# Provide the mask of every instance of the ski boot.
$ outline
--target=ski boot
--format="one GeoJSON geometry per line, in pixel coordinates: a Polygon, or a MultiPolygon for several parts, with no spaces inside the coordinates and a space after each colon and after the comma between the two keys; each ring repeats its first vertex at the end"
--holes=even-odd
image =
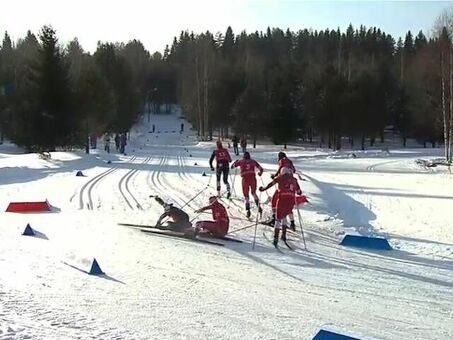
{"type": "Polygon", "coordinates": [[[279,236],[279,232],[280,230],[276,228],[274,230],[274,236],[273,243],[274,247],[277,247],[278,243],[279,236]]]}
{"type": "Polygon", "coordinates": [[[184,231],[184,237],[192,239],[195,239],[199,231],[199,228],[195,227],[196,228],[189,228],[184,231]]]}
{"type": "Polygon", "coordinates": [[[292,231],[296,231],[296,228],[294,220],[292,221],[290,221],[290,227],[292,231]]]}
{"type": "Polygon", "coordinates": [[[286,235],[287,227],[288,226],[284,225],[282,227],[282,231],[281,240],[285,242],[287,241],[286,235]]]}
{"type": "Polygon", "coordinates": [[[247,218],[250,218],[251,214],[250,209],[250,205],[251,204],[247,203],[245,205],[246,210],[246,214],[247,218]]]}
{"type": "Polygon", "coordinates": [[[263,224],[273,227],[275,226],[275,214],[274,216],[273,214],[271,219],[264,222],[263,223],[263,224]]]}
{"type": "Polygon", "coordinates": [[[260,215],[261,217],[263,212],[263,211],[261,207],[259,205],[258,207],[258,212],[260,215]]]}
{"type": "Polygon", "coordinates": [[[227,191],[227,199],[230,199],[231,197],[231,192],[229,191],[227,191]]]}

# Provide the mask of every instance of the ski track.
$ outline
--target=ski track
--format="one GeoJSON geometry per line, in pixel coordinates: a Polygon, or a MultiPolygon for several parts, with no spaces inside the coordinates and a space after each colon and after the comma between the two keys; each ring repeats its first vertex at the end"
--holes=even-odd
{"type": "Polygon", "coordinates": [[[163,195],[166,191],[162,188],[161,188],[157,182],[158,177],[161,171],[162,164],[163,164],[165,160],[165,156],[161,156],[159,162],[156,167],[156,170],[152,171],[150,171],[148,175],[147,182],[151,190],[154,194],[158,194],[163,195]]]}
{"type": "MultiPolygon", "coordinates": [[[[95,181],[93,181],[88,189],[88,193],[89,205],[90,209],[93,210],[92,196],[92,192],[95,187],[99,186],[100,182],[104,180],[106,177],[114,172],[115,172],[120,168],[117,166],[113,168],[115,169],[114,170],[105,175],[100,177],[95,181]]],[[[136,157],[135,155],[131,157],[128,162],[132,162],[135,161],[136,157]]],[[[98,208],[101,206],[100,195],[99,198],[98,208]]]]}
{"type": "Polygon", "coordinates": [[[97,175],[91,179],[83,185],[79,192],[79,209],[84,209],[84,195],[86,189],[87,191],[87,197],[88,201],[87,205],[87,209],[92,209],[91,192],[92,188],[95,183],[116,170],[116,168],[111,168],[97,175]]]}
{"type": "MultiPolygon", "coordinates": [[[[188,200],[187,197],[181,194],[181,187],[176,187],[173,183],[175,182],[168,178],[169,176],[173,177],[173,174],[166,171],[168,167],[168,157],[165,157],[165,161],[162,165],[162,169],[157,178],[158,183],[161,188],[165,188],[169,189],[172,194],[172,197],[180,207],[190,207],[193,201],[187,205],[185,204],[188,200]]],[[[180,178],[182,178],[181,173],[181,166],[179,156],[176,157],[178,170],[176,174],[180,178]]]]}
{"type": "MultiPolygon", "coordinates": [[[[102,181],[108,176],[117,171],[119,168],[117,165],[97,175],[85,183],[82,187],[79,192],[79,209],[84,209],[85,202],[84,199],[84,195],[86,192],[87,206],[87,210],[94,210],[93,201],[93,189],[99,185],[101,181],[102,181]]],[[[129,162],[133,162],[136,158],[135,154],[129,160],[129,162]]]]}
{"type": "MultiPolygon", "coordinates": [[[[128,198],[127,195],[129,195],[134,202],[135,200],[135,207],[139,209],[139,210],[143,210],[143,208],[139,202],[130,189],[129,184],[131,178],[135,176],[141,170],[137,169],[131,169],[123,176],[121,178],[118,184],[118,188],[126,203],[129,207],[131,210],[135,210],[133,205],[128,198]]],[[[149,163],[151,159],[151,157],[147,157],[139,164],[144,165],[149,163]]]]}

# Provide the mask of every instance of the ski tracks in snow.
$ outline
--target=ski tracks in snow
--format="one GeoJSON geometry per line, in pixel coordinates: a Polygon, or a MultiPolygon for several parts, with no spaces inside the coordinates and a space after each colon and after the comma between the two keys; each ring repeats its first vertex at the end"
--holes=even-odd
{"type": "MultiPolygon", "coordinates": [[[[92,197],[92,192],[95,187],[103,180],[109,175],[117,171],[119,167],[113,167],[97,175],[84,184],[81,189],[79,195],[79,209],[84,209],[84,194],[86,191],[87,209],[90,210],[94,209],[92,197]]],[[[130,161],[134,161],[136,157],[135,155],[131,157],[130,161]]]]}
{"type": "Polygon", "coordinates": [[[84,209],[85,203],[87,200],[86,207],[89,210],[93,210],[92,195],[92,191],[93,189],[97,184],[99,182],[107,176],[117,170],[117,168],[111,168],[97,175],[84,184],[80,190],[79,195],[79,209],[84,209]],[[86,192],[86,201],[84,201],[84,195],[86,192]]]}
{"type": "MultiPolygon", "coordinates": [[[[93,197],[93,193],[95,190],[103,180],[119,170],[118,166],[109,169],[95,176],[83,185],[79,192],[79,209],[87,208],[89,210],[94,210],[93,197]]],[[[143,206],[142,206],[134,193],[132,192],[130,184],[132,179],[137,175],[140,169],[131,169],[118,180],[118,188],[121,195],[130,210],[136,209],[143,210],[143,206]]],[[[140,164],[142,165],[149,164],[153,157],[146,157],[140,164]]],[[[130,158],[129,162],[133,162],[138,158],[135,155],[130,158]]],[[[100,200],[97,209],[101,206],[100,200]]]]}
{"type": "MultiPolygon", "coordinates": [[[[139,171],[139,169],[132,169],[126,173],[120,180],[118,184],[118,186],[119,190],[123,197],[126,203],[132,211],[133,209],[134,211],[134,206],[132,202],[133,200],[135,203],[135,207],[139,209],[139,210],[143,210],[142,206],[134,195],[130,189],[129,185],[130,181],[139,171]],[[130,199],[128,197],[129,195],[130,199]]],[[[151,161],[152,157],[147,157],[142,161],[141,165],[143,165],[147,164],[151,161]]]]}

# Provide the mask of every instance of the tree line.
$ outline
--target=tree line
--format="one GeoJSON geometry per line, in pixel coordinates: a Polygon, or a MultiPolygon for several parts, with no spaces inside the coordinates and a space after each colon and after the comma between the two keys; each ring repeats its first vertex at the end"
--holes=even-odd
{"type": "Polygon", "coordinates": [[[201,136],[212,136],[213,130],[218,129],[223,136],[231,126],[236,133],[250,135],[255,138],[262,135],[270,136],[275,143],[284,144],[297,137],[307,141],[317,140],[330,148],[340,149],[345,140],[352,146],[360,145],[363,150],[366,141],[373,145],[377,139],[383,140],[385,131],[390,129],[400,134],[404,147],[411,136],[422,143],[435,145],[440,142],[451,145],[451,133],[444,139],[444,131],[451,129],[451,98],[449,94],[452,53],[450,33],[445,29],[442,35],[428,39],[421,31],[415,36],[409,31],[403,40],[395,41],[393,37],[377,28],[353,28],[351,24],[344,33],[337,30],[313,31],[307,29],[296,32],[276,28],[250,34],[243,32],[235,37],[230,27],[224,35],[201,34],[197,36],[184,31],[167,52],[167,59],[178,71],[178,98],[197,127],[201,136]]]}
{"type": "Polygon", "coordinates": [[[171,77],[165,73],[168,69],[160,54],[150,55],[141,42],[134,40],[126,44],[112,43],[98,43],[96,51],[92,54],[85,52],[76,38],[64,46],[60,45],[54,29],[49,26],[44,26],[36,37],[30,30],[25,37],[13,43],[9,35],[5,32],[0,51],[0,132],[2,140],[5,137],[30,151],[51,151],[57,148],[66,149],[85,147],[88,151],[88,136],[106,133],[120,133],[128,131],[141,115],[144,107],[152,95],[154,103],[174,100],[169,98],[161,98],[149,89],[168,87],[171,77]]]}
{"type": "Polygon", "coordinates": [[[344,143],[363,149],[379,140],[383,141],[385,132],[392,131],[400,135],[404,147],[410,137],[426,145],[444,144],[446,159],[452,159],[453,117],[453,53],[452,40],[453,14],[445,11],[435,22],[435,34],[427,38],[421,30],[414,36],[409,30],[404,38],[395,39],[378,28],[354,27],[350,25],[344,33],[339,30],[300,30],[296,32],[274,28],[261,32],[235,34],[230,26],[224,34],[182,32],[162,53],[150,54],[138,40],[125,44],[99,43],[94,54],[86,53],[75,39],[64,47],[60,46],[54,30],[45,25],[37,37],[30,32],[14,45],[6,32],[0,50],[0,94],[1,134],[31,150],[87,145],[87,134],[126,131],[136,122],[143,110],[158,112],[163,104],[179,103],[201,137],[208,140],[216,132],[222,138],[232,134],[254,138],[270,137],[275,144],[286,144],[297,138],[339,150],[344,143]]]}

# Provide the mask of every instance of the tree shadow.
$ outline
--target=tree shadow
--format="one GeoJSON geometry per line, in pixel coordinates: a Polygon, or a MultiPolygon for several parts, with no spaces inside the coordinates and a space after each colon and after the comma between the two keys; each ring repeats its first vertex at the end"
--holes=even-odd
{"type": "MultiPolygon", "coordinates": [[[[248,241],[243,240],[243,243],[226,243],[227,248],[263,266],[265,266],[282,274],[300,282],[304,282],[303,279],[289,272],[278,266],[273,264],[260,256],[265,254],[270,255],[278,255],[292,260],[290,261],[286,260],[285,265],[304,268],[335,269],[347,269],[346,265],[336,264],[324,260],[317,257],[315,253],[309,251],[299,252],[287,250],[281,250],[281,253],[272,246],[267,246],[259,242],[255,243],[254,249],[252,249],[252,241],[248,240],[248,241]]],[[[281,245],[282,249],[284,249],[285,245],[281,245]]]]}
{"type": "MultiPolygon", "coordinates": [[[[412,254],[408,252],[397,250],[386,251],[372,250],[363,250],[358,248],[348,247],[343,247],[338,245],[338,240],[328,235],[315,231],[311,230],[306,232],[311,238],[313,243],[316,243],[321,246],[332,250],[337,254],[341,251],[354,255],[359,256],[363,259],[367,259],[377,261],[382,258],[381,266],[368,263],[362,263],[348,256],[339,257],[320,253],[317,253],[320,259],[340,265],[344,265],[353,268],[366,269],[383,273],[397,276],[416,281],[428,283],[450,288],[453,288],[453,281],[448,281],[440,279],[429,277],[425,275],[415,274],[395,269],[388,265],[388,261],[392,263],[423,268],[441,270],[449,272],[453,271],[453,261],[433,260],[420,257],[416,257],[412,254]]],[[[451,277],[450,273],[445,273],[445,277],[451,277]]]]}
{"type": "MultiPolygon", "coordinates": [[[[57,173],[62,173],[66,172],[74,174],[74,177],[81,178],[85,178],[90,176],[76,176],[76,170],[82,171],[101,166],[107,169],[114,168],[127,170],[150,171],[162,170],[163,165],[148,163],[134,163],[127,160],[121,159],[116,156],[109,165],[104,161],[91,158],[86,159],[82,155],[82,158],[65,161],[53,161],[56,167],[38,168],[32,168],[24,166],[10,167],[0,168],[0,175],[2,179],[2,184],[24,183],[38,180],[57,173]]],[[[196,174],[201,176],[203,172],[209,173],[211,169],[207,166],[180,164],[164,164],[165,172],[172,173],[180,173],[184,168],[184,172],[190,174],[196,174]]],[[[180,155],[168,156],[164,152],[152,154],[156,160],[163,157],[171,160],[180,158],[180,155]]],[[[143,153],[139,152],[134,155],[144,159],[149,156],[149,153],[143,153]]]]}
{"type": "MultiPolygon", "coordinates": [[[[395,262],[411,265],[422,266],[422,267],[453,271],[453,261],[445,260],[437,260],[420,257],[415,254],[409,252],[396,249],[389,251],[382,251],[370,249],[365,250],[359,248],[339,246],[339,240],[327,234],[322,233],[321,231],[310,230],[305,232],[309,239],[325,247],[333,249],[341,249],[347,252],[369,258],[375,259],[381,257],[385,260],[391,260],[395,262]]],[[[398,236],[394,237],[398,239],[398,236]]]]}
{"type": "Polygon", "coordinates": [[[394,234],[389,234],[389,237],[396,239],[399,239],[404,241],[415,242],[426,243],[440,245],[449,246],[453,247],[453,244],[435,241],[424,239],[416,238],[394,234]]]}
{"type": "Polygon", "coordinates": [[[322,207],[312,205],[311,208],[313,209],[326,211],[330,215],[335,216],[343,221],[344,225],[354,228],[360,235],[369,236],[373,236],[380,235],[369,222],[376,219],[376,215],[363,204],[346,195],[343,190],[338,189],[335,185],[317,180],[310,176],[306,175],[314,185],[318,187],[326,204],[322,207]]]}

